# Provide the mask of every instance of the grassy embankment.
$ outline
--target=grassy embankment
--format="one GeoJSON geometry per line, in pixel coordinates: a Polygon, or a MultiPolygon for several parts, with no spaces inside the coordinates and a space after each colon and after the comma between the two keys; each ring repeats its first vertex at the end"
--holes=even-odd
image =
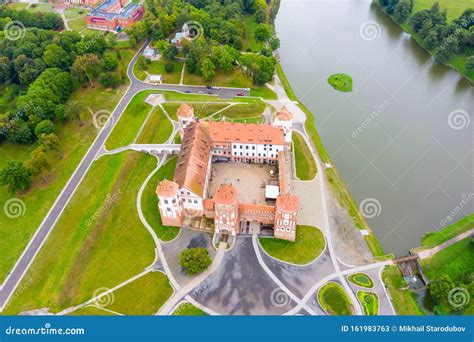
{"type": "Polygon", "coordinates": [[[143,129],[137,139],[136,144],[161,144],[166,142],[170,136],[173,130],[173,126],[172,122],[168,119],[161,108],[158,106],[153,109],[148,119],[144,124],[143,129]]]}
{"type": "Polygon", "coordinates": [[[451,239],[460,234],[473,228],[474,228],[474,214],[472,214],[467,216],[461,220],[450,225],[446,227],[441,230],[427,233],[422,237],[421,242],[422,248],[430,248],[440,244],[451,239]]]}
{"type": "Polygon", "coordinates": [[[26,275],[23,282],[28,290],[19,292],[13,296],[14,300],[6,309],[5,314],[15,314],[22,311],[46,307],[50,308],[51,312],[56,312],[71,306],[80,304],[91,298],[97,289],[103,287],[111,288],[139,273],[153,262],[155,245],[152,238],[139,219],[136,209],[136,199],[139,189],[146,177],[156,165],[156,159],[151,156],[129,151],[115,155],[105,156],[95,161],[64,211],[48,239],[36,258],[26,275]]]}
{"type": "Polygon", "coordinates": [[[323,233],[317,228],[311,226],[297,225],[296,240],[295,242],[272,238],[259,238],[259,241],[262,247],[268,254],[277,259],[294,264],[303,265],[309,263],[321,254],[325,247],[325,241],[323,233]]]}
{"type": "Polygon", "coordinates": [[[183,65],[183,62],[179,61],[180,60],[170,61],[159,60],[157,61],[152,61],[146,66],[146,70],[141,70],[138,66],[138,64],[135,64],[133,71],[137,78],[143,81],[147,78],[147,74],[158,74],[162,75],[162,82],[164,83],[179,84],[183,65]],[[175,66],[172,72],[167,72],[165,69],[165,63],[171,63],[175,66]]]}
{"type": "MultiPolygon", "coordinates": [[[[320,138],[315,126],[313,114],[300,102],[299,107],[305,112],[307,119],[305,123],[305,128],[307,133],[311,139],[317,150],[322,162],[332,165],[332,167],[325,170],[327,178],[337,198],[340,205],[348,210],[349,215],[351,216],[357,228],[363,230],[368,230],[370,234],[363,237],[374,257],[380,259],[394,256],[390,255],[386,255],[373,232],[368,227],[368,225],[358,208],[352,197],[345,186],[343,180],[337,172],[320,138]]],[[[277,69],[278,75],[288,97],[293,100],[297,100],[296,96],[293,91],[280,65],[277,69]]]]}
{"type": "MultiPolygon", "coordinates": [[[[18,192],[14,195],[6,191],[0,191],[0,203],[4,203],[12,197],[20,198],[25,204],[25,214],[15,219],[6,217],[4,212],[0,211],[0,220],[7,224],[0,224],[0,249],[2,253],[0,260],[0,284],[4,280],[8,272],[13,266],[37,228],[76,168],[99,131],[92,125],[92,113],[101,110],[112,111],[129,85],[123,85],[114,90],[101,88],[96,82],[92,87],[88,84],[75,90],[68,101],[81,102],[83,108],[81,115],[81,122],[75,120],[64,123],[57,122],[59,140],[58,153],[52,152],[48,154],[48,161],[52,167],[48,173],[37,178],[27,191],[18,192]]],[[[35,144],[28,146],[18,145],[4,142],[0,147],[0,166],[5,166],[8,161],[21,161],[29,158],[29,154],[35,149],[35,144]]],[[[121,49],[122,62],[119,68],[125,68],[133,56],[135,51],[129,49],[121,49]]],[[[8,109],[15,110],[15,103],[10,103],[8,109]]]]}
{"type": "Polygon", "coordinates": [[[419,305],[416,299],[416,295],[409,290],[408,285],[404,279],[398,266],[394,265],[390,266],[386,266],[382,274],[383,281],[388,290],[395,310],[398,315],[424,315],[425,313],[419,305]]]}
{"type": "MultiPolygon", "coordinates": [[[[449,23],[460,16],[467,8],[474,8],[473,0],[414,0],[414,3],[411,15],[419,11],[431,8],[435,3],[439,3],[441,10],[446,10],[447,14],[447,22],[449,23]]],[[[454,69],[472,84],[474,84],[474,70],[468,72],[466,69],[467,63],[467,59],[469,56],[474,54],[474,49],[471,49],[470,53],[466,54],[464,53],[451,56],[450,60],[444,64],[454,69]]],[[[409,18],[406,23],[399,25],[403,30],[411,35],[420,46],[433,56],[434,52],[423,47],[422,40],[419,35],[415,34],[408,23],[409,18]]],[[[373,1],[378,5],[376,0],[373,1]]],[[[383,9],[379,6],[383,13],[383,9]]]]}
{"type": "Polygon", "coordinates": [[[172,316],[208,316],[205,312],[200,309],[189,303],[183,303],[173,312],[172,316]]]}
{"type": "Polygon", "coordinates": [[[301,180],[310,180],[314,178],[316,174],[317,170],[315,161],[312,154],[307,145],[303,137],[297,132],[293,132],[292,137],[293,143],[294,155],[296,166],[296,173],[297,177],[301,180]]]}
{"type": "Polygon", "coordinates": [[[75,7],[71,7],[64,10],[64,14],[67,19],[74,19],[85,16],[89,13],[89,10],[82,8],[75,7]]]}
{"type": "Polygon", "coordinates": [[[349,297],[345,291],[342,286],[337,283],[333,282],[328,282],[319,289],[317,295],[318,301],[327,314],[332,315],[352,315],[353,305],[349,297]]]}

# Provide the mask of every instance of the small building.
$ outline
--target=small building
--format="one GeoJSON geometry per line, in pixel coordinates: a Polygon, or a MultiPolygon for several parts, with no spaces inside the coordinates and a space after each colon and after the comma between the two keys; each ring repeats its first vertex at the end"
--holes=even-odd
{"type": "Polygon", "coordinates": [[[155,75],[150,75],[149,77],[149,81],[152,83],[161,83],[162,81],[162,76],[157,74],[155,75]]]}
{"type": "Polygon", "coordinates": [[[293,115],[288,110],[285,106],[282,109],[275,114],[273,125],[277,127],[281,127],[284,131],[285,143],[290,144],[291,144],[292,140],[292,125],[293,115]]]}
{"type": "Polygon", "coordinates": [[[125,0],[108,0],[95,8],[86,16],[87,28],[113,32],[119,32],[124,28],[128,27],[142,19],[144,11],[144,6],[130,2],[125,3],[125,0]]]}
{"type": "Polygon", "coordinates": [[[178,49],[180,46],[181,42],[185,37],[184,33],[182,32],[178,32],[174,35],[176,36],[171,40],[171,43],[175,45],[178,49]]]}
{"type": "Polygon", "coordinates": [[[149,44],[148,44],[143,51],[143,53],[142,53],[145,58],[145,59],[152,60],[160,60],[161,57],[160,54],[158,54],[156,49],[149,44]]]}

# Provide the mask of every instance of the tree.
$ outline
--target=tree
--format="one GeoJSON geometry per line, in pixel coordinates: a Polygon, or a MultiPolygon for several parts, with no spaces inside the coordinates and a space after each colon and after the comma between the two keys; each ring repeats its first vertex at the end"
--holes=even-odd
{"type": "Polygon", "coordinates": [[[64,117],[66,120],[70,120],[77,119],[81,121],[81,117],[80,116],[84,106],[83,106],[82,102],[76,101],[69,101],[64,110],[64,117]]]}
{"type": "Polygon", "coordinates": [[[104,55],[104,68],[108,71],[112,71],[117,69],[118,65],[118,60],[116,54],[112,52],[106,52],[104,55]]]}
{"type": "Polygon", "coordinates": [[[408,18],[410,14],[412,9],[412,5],[411,1],[400,1],[395,7],[393,13],[393,17],[395,21],[399,24],[405,23],[408,18]]]}
{"type": "Polygon", "coordinates": [[[445,303],[447,300],[449,291],[455,287],[455,285],[448,275],[442,275],[434,277],[428,285],[428,289],[431,297],[437,303],[445,303]]]}
{"type": "Polygon", "coordinates": [[[32,152],[29,160],[25,161],[25,166],[30,172],[32,176],[34,176],[38,175],[45,170],[47,170],[51,167],[46,157],[46,154],[43,146],[39,146],[32,152]]]}
{"type": "Polygon", "coordinates": [[[119,85],[121,80],[119,76],[113,73],[101,73],[99,76],[99,82],[103,88],[115,88],[119,85]]]}
{"type": "Polygon", "coordinates": [[[101,68],[101,64],[97,55],[93,54],[85,54],[87,55],[80,56],[75,60],[72,66],[71,71],[72,76],[78,81],[82,83],[88,80],[92,86],[93,84],[93,80],[97,78],[100,72],[101,68]]]}
{"type": "Polygon", "coordinates": [[[64,70],[68,69],[73,61],[70,56],[63,48],[55,44],[51,44],[46,47],[43,55],[43,59],[48,67],[54,68],[58,68],[64,70]]]}
{"type": "Polygon", "coordinates": [[[438,45],[438,37],[436,31],[433,30],[429,32],[429,33],[423,41],[423,44],[426,49],[430,50],[434,48],[438,45]]]}
{"type": "Polygon", "coordinates": [[[51,134],[43,134],[40,138],[40,142],[43,147],[44,147],[45,151],[54,150],[58,150],[59,148],[59,138],[53,133],[49,133],[51,134]]]}
{"type": "Polygon", "coordinates": [[[33,142],[34,141],[34,137],[28,124],[21,120],[19,119],[12,123],[9,133],[9,140],[17,144],[29,144],[33,142]]]}
{"type": "Polygon", "coordinates": [[[0,170],[0,185],[7,186],[10,192],[14,193],[18,190],[26,190],[31,184],[32,174],[21,162],[15,161],[13,162],[9,162],[6,167],[0,170]]]}
{"type": "Polygon", "coordinates": [[[255,16],[257,23],[264,23],[266,20],[266,15],[265,11],[261,8],[260,8],[256,11],[255,16]]]}
{"type": "Polygon", "coordinates": [[[137,59],[137,66],[141,71],[146,70],[147,66],[146,62],[146,58],[142,55],[139,55],[137,59]]]}
{"type": "Polygon", "coordinates": [[[269,42],[272,50],[273,51],[277,50],[280,46],[280,41],[278,37],[274,36],[272,37],[271,37],[269,42]]]}
{"type": "Polygon", "coordinates": [[[175,65],[171,62],[166,62],[164,66],[166,72],[169,73],[173,72],[175,68],[175,65]]]}
{"type": "Polygon", "coordinates": [[[10,79],[12,75],[12,69],[11,64],[8,58],[4,56],[0,56],[0,83],[3,83],[9,80],[11,80],[10,79]]]}
{"type": "Polygon", "coordinates": [[[206,80],[210,80],[214,77],[215,73],[215,66],[212,62],[210,58],[205,58],[202,63],[200,69],[204,79],[206,80]]]}
{"type": "Polygon", "coordinates": [[[180,265],[185,269],[186,274],[191,275],[203,272],[206,269],[211,265],[212,261],[208,252],[207,249],[201,247],[199,248],[191,248],[185,249],[182,253],[180,257],[180,265]]]}
{"type": "Polygon", "coordinates": [[[269,39],[270,35],[270,30],[268,25],[263,23],[261,23],[257,25],[255,29],[255,38],[260,41],[265,41],[269,39]]]}
{"type": "Polygon", "coordinates": [[[43,120],[37,125],[35,129],[35,133],[36,137],[40,137],[43,134],[56,133],[56,127],[54,123],[52,121],[48,120],[43,120]]]}

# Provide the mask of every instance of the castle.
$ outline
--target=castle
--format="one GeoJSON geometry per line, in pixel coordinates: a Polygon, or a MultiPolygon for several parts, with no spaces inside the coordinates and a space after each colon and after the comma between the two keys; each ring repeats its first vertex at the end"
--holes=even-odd
{"type": "Polygon", "coordinates": [[[201,226],[192,224],[205,218],[214,220],[214,233],[226,235],[235,235],[249,233],[260,233],[261,228],[272,231],[275,237],[291,241],[295,241],[299,203],[299,197],[292,192],[291,173],[292,162],[291,153],[292,114],[285,108],[276,113],[272,124],[264,124],[200,121],[195,118],[193,106],[182,104],[177,111],[182,141],[173,181],[165,179],[158,184],[156,191],[159,209],[163,225],[186,227],[200,229],[201,226]]]}

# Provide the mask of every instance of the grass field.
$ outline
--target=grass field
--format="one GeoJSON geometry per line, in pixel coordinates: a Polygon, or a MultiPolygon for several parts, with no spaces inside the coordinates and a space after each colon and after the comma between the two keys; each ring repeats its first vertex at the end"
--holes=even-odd
{"type": "Polygon", "coordinates": [[[413,13],[417,12],[421,10],[428,9],[432,7],[434,3],[439,3],[441,9],[447,9],[447,17],[448,21],[452,21],[452,20],[457,18],[463,13],[465,9],[470,8],[474,8],[474,4],[472,0],[414,0],[413,13]]]}
{"type": "MultiPolygon", "coordinates": [[[[207,117],[224,108],[228,106],[228,103],[204,102],[202,103],[194,103],[190,104],[193,106],[195,116],[199,118],[203,118],[207,117]]],[[[174,120],[178,120],[176,113],[181,104],[185,102],[178,102],[180,103],[174,102],[164,103],[163,106],[167,112],[170,117],[174,120]]]]}
{"type": "Polygon", "coordinates": [[[430,258],[421,260],[422,267],[427,277],[431,279],[438,275],[449,275],[452,280],[456,282],[460,279],[462,275],[470,271],[474,272],[474,266],[473,262],[474,258],[474,244],[469,236],[468,237],[440,251],[430,258]]]}
{"type": "Polygon", "coordinates": [[[172,180],[177,161],[177,157],[173,157],[168,161],[156,172],[147,185],[143,193],[141,202],[142,210],[146,220],[153,228],[160,240],[167,241],[174,239],[179,233],[179,227],[173,227],[163,226],[161,220],[158,208],[158,202],[156,194],[156,189],[158,182],[164,179],[172,180]]]}
{"type": "Polygon", "coordinates": [[[76,316],[112,316],[116,314],[107,311],[95,306],[91,305],[82,308],[78,310],[74,311],[67,315],[76,316]]]}
{"type": "Polygon", "coordinates": [[[367,274],[361,273],[356,273],[348,276],[348,280],[356,285],[368,288],[373,288],[374,285],[372,279],[367,274]]]}
{"type": "Polygon", "coordinates": [[[317,170],[315,161],[312,154],[303,137],[299,133],[293,132],[292,136],[294,152],[294,156],[296,165],[296,171],[297,177],[301,180],[310,180],[314,178],[317,170]]]}
{"type": "Polygon", "coordinates": [[[71,7],[64,10],[64,14],[67,19],[73,19],[85,16],[89,13],[89,10],[81,8],[73,7],[71,7]]]}
{"type": "Polygon", "coordinates": [[[181,73],[183,65],[183,62],[179,61],[170,61],[174,65],[174,69],[171,73],[166,72],[165,68],[165,64],[169,62],[169,61],[157,60],[159,61],[151,61],[147,66],[146,72],[143,71],[138,68],[136,63],[133,71],[137,78],[143,81],[146,79],[147,75],[146,73],[151,74],[162,74],[162,82],[165,83],[179,84],[180,82],[181,73]]]}
{"type": "Polygon", "coordinates": [[[298,225],[296,235],[296,241],[294,242],[273,238],[259,238],[259,241],[262,247],[268,254],[277,259],[287,262],[302,265],[306,264],[312,261],[321,254],[325,247],[325,241],[323,233],[319,229],[310,226],[298,225]]]}
{"type": "Polygon", "coordinates": [[[323,309],[330,315],[352,315],[352,309],[353,305],[350,299],[345,291],[342,286],[337,283],[333,282],[328,282],[319,289],[317,296],[318,296],[318,300],[323,309]]]}
{"type": "MultiPolygon", "coordinates": [[[[88,85],[75,90],[68,101],[82,102],[83,108],[81,115],[82,122],[74,121],[58,124],[58,135],[60,139],[59,153],[52,152],[47,156],[52,168],[47,174],[42,175],[36,179],[28,191],[16,193],[14,196],[6,191],[0,191],[0,203],[4,203],[12,197],[20,198],[24,203],[26,208],[23,216],[13,219],[6,217],[4,211],[0,211],[0,221],[6,224],[0,224],[0,249],[2,253],[0,260],[0,284],[5,279],[7,272],[11,269],[45,216],[84,155],[97,134],[97,129],[92,125],[91,114],[99,110],[105,110],[112,111],[125,91],[127,85],[123,85],[114,90],[105,90],[97,85],[92,86],[88,85]]],[[[34,147],[23,146],[4,143],[0,146],[0,165],[10,161],[27,159],[34,147]]],[[[127,64],[134,54],[133,50],[121,50],[123,62],[127,64]]]]}
{"type": "Polygon", "coordinates": [[[164,274],[160,272],[151,272],[118,289],[112,293],[112,297],[111,304],[104,308],[126,315],[154,315],[162,306],[173,293],[173,289],[169,283],[168,277],[164,274]]]}
{"type": "Polygon", "coordinates": [[[53,6],[49,4],[32,4],[28,9],[28,11],[33,12],[53,12],[53,6]]]}
{"type": "Polygon", "coordinates": [[[18,2],[16,3],[9,3],[7,6],[10,8],[17,10],[25,10],[29,3],[25,2],[18,2]]]}
{"type": "Polygon", "coordinates": [[[68,21],[68,24],[71,30],[81,34],[84,34],[88,32],[87,26],[85,18],[81,17],[80,17],[76,19],[72,19],[68,21]]]}
{"type": "Polygon", "coordinates": [[[152,92],[148,91],[142,91],[133,97],[108,138],[105,145],[108,150],[111,150],[119,147],[128,145],[133,143],[134,140],[152,107],[152,106],[145,102],[146,97],[152,92]]]}
{"type": "Polygon", "coordinates": [[[245,28],[246,32],[245,39],[244,41],[242,50],[244,51],[259,52],[263,47],[263,42],[259,41],[256,40],[255,35],[255,29],[257,25],[256,21],[255,16],[247,16],[243,19],[245,19],[245,28]]]}
{"type": "Polygon", "coordinates": [[[208,316],[205,312],[200,309],[189,303],[183,303],[173,312],[173,316],[208,316]]]}
{"type": "Polygon", "coordinates": [[[157,165],[154,157],[136,152],[125,152],[117,155],[105,156],[95,161],[56,224],[44,246],[41,250],[24,278],[23,284],[28,290],[14,295],[15,300],[6,309],[5,313],[15,314],[22,311],[38,308],[47,307],[53,312],[84,302],[92,297],[94,292],[101,287],[112,288],[142,271],[153,262],[155,245],[152,238],[139,219],[136,209],[136,199],[138,191],[148,174],[157,165]]]}
{"type": "Polygon", "coordinates": [[[426,233],[422,238],[421,243],[423,247],[431,248],[444,242],[474,227],[474,214],[472,214],[467,216],[461,220],[450,225],[438,231],[426,233]]]}
{"type": "Polygon", "coordinates": [[[252,81],[239,67],[234,67],[233,71],[227,72],[220,70],[216,70],[215,76],[211,80],[207,81],[202,78],[202,76],[195,74],[191,74],[185,71],[184,78],[184,84],[195,85],[203,85],[201,84],[223,87],[232,87],[251,88],[253,85],[252,81]]]}
{"type": "Polygon", "coordinates": [[[368,292],[360,291],[358,292],[357,293],[357,297],[363,308],[365,316],[366,315],[378,315],[379,309],[379,301],[378,297],[375,293],[371,292],[368,292]]]}
{"type": "Polygon", "coordinates": [[[386,266],[382,274],[382,278],[388,290],[395,310],[398,315],[425,315],[424,311],[419,306],[414,294],[408,290],[408,286],[401,273],[398,267],[394,265],[392,266],[386,266]]]}
{"type": "Polygon", "coordinates": [[[173,126],[170,120],[166,116],[161,108],[158,106],[153,109],[153,110],[136,142],[140,144],[161,144],[166,142],[170,136],[173,130],[173,126]]]}

